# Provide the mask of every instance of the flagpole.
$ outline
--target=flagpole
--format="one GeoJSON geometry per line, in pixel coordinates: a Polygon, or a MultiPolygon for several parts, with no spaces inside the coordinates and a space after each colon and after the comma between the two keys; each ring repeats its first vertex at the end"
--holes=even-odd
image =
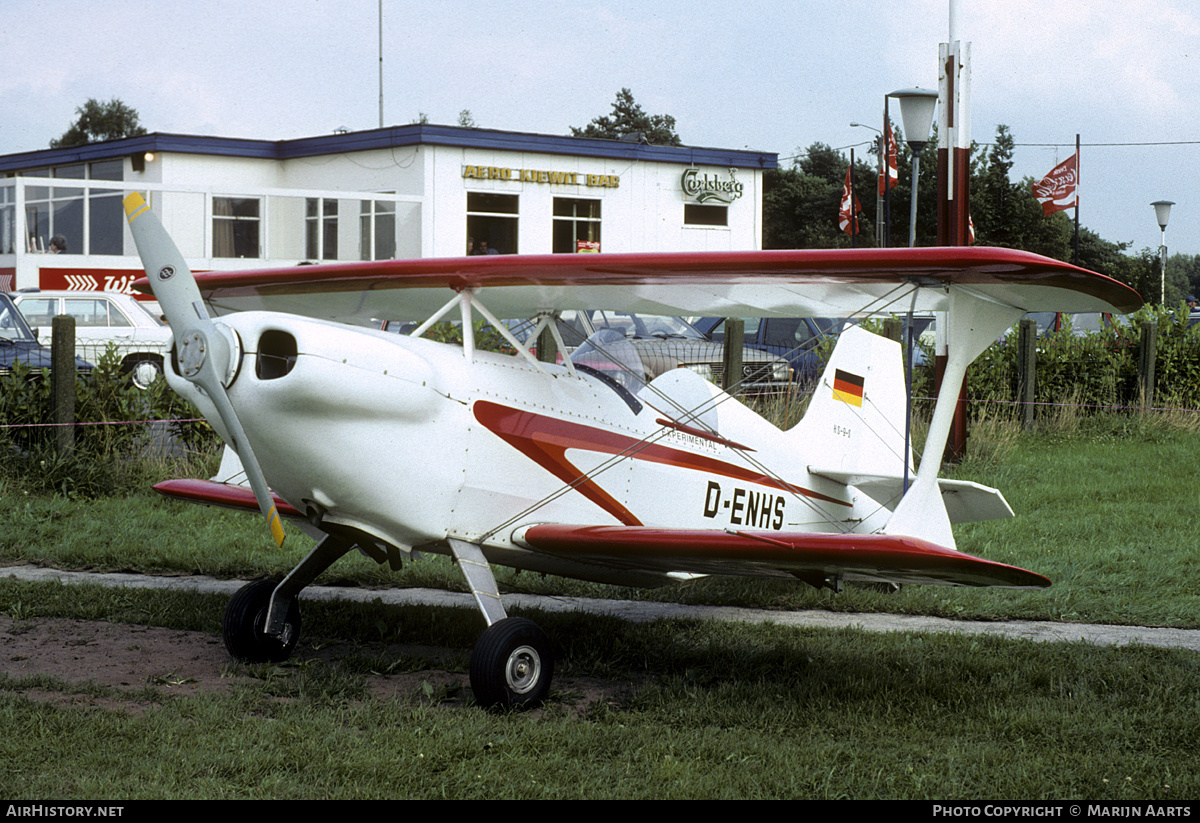
{"type": "Polygon", "coordinates": [[[1079,187],[1081,183],[1080,135],[1077,132],[1076,139],[1076,164],[1075,213],[1073,247],[1073,264],[1079,266],[1079,241],[1080,225],[1079,202],[1079,187]]]}

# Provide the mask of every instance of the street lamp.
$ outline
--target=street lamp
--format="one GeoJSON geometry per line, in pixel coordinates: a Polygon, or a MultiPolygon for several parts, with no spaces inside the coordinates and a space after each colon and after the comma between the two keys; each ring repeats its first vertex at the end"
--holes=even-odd
{"type": "Polygon", "coordinates": [[[910,216],[910,247],[915,247],[915,227],[917,211],[917,197],[919,174],[919,157],[928,140],[938,96],[938,91],[917,88],[893,91],[887,96],[899,100],[905,138],[912,152],[913,158],[912,189],[910,216]]]}
{"type": "MultiPolygon", "coordinates": [[[[886,147],[883,132],[869,125],[851,121],[849,127],[861,127],[870,129],[880,135],[875,141],[875,151],[878,161],[877,168],[881,181],[884,174],[884,168],[887,162],[886,157],[886,147]]],[[[877,244],[881,246],[885,245],[884,240],[885,222],[883,218],[883,199],[881,187],[876,185],[876,219],[875,224],[877,244]]]]}
{"type": "Polygon", "coordinates": [[[1168,222],[1171,207],[1175,203],[1172,201],[1159,200],[1152,203],[1161,232],[1160,255],[1161,259],[1160,280],[1160,303],[1165,305],[1165,275],[1167,260],[1167,247],[1165,241],[1165,232],[1168,222]]]}

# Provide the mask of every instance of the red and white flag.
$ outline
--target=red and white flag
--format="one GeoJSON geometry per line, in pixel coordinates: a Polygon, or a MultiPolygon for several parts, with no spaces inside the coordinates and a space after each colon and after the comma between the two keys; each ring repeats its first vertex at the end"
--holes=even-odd
{"type": "Polygon", "coordinates": [[[885,161],[881,166],[879,181],[879,197],[885,196],[888,190],[897,186],[898,182],[898,164],[896,144],[893,130],[889,124],[884,135],[884,149],[885,161]]]}
{"type": "Polygon", "coordinates": [[[851,169],[848,167],[844,184],[839,215],[839,226],[842,231],[851,235],[855,235],[859,233],[857,214],[861,212],[861,206],[857,197],[853,195],[851,181],[851,169]]]}
{"type": "Polygon", "coordinates": [[[1078,155],[1076,154],[1054,167],[1041,181],[1032,183],[1032,190],[1034,195],[1042,205],[1044,217],[1053,213],[1078,206],[1078,155]]]}

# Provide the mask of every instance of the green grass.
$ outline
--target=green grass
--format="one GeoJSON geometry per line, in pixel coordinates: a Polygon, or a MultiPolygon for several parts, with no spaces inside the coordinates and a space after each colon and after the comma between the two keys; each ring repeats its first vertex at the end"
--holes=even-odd
{"type": "MultiPolygon", "coordinates": [[[[684,621],[632,624],[609,618],[562,614],[534,614],[560,649],[559,679],[595,675],[627,684],[628,698],[569,712],[557,690],[542,713],[493,715],[461,702],[461,693],[432,688],[384,701],[369,696],[363,673],[388,661],[376,643],[443,643],[451,649],[448,660],[394,660],[407,671],[437,664],[465,676],[466,654],[479,622],[469,611],[314,603],[306,610],[306,644],[353,638],[361,649],[334,666],[308,658],[280,667],[237,668],[259,678],[224,695],[173,697],[168,687],[150,684],[131,693],[145,705],[136,713],[94,706],[119,692],[0,676],[0,796],[7,798],[133,799],[138,798],[842,798],[1176,800],[1200,793],[1200,661],[1194,653],[1136,647],[1118,649],[961,636],[889,635],[684,621]],[[33,687],[79,698],[89,708],[48,705],[22,696],[33,687]]],[[[10,613],[24,597],[26,619],[45,613],[145,622],[215,632],[224,599],[203,595],[0,582],[0,612],[10,613]]]]}

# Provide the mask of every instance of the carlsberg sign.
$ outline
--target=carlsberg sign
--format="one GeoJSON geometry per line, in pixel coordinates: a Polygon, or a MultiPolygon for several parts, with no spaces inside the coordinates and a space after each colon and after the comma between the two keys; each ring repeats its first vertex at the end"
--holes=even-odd
{"type": "Polygon", "coordinates": [[[729,178],[721,178],[717,174],[703,173],[693,167],[682,172],[681,185],[686,198],[699,203],[716,202],[728,204],[741,197],[745,186],[736,179],[736,169],[729,168],[729,178]]]}

